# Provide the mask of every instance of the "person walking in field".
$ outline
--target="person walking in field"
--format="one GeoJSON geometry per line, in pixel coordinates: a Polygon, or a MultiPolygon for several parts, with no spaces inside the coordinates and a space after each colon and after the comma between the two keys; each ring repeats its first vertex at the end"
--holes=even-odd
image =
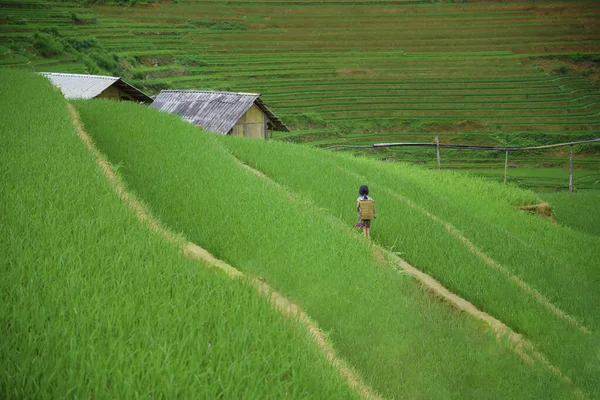
{"type": "Polygon", "coordinates": [[[376,218],[375,201],[368,195],[369,191],[368,186],[362,185],[359,189],[359,195],[357,202],[358,221],[356,225],[357,228],[361,228],[363,233],[364,237],[370,240],[370,226],[371,220],[376,218]]]}

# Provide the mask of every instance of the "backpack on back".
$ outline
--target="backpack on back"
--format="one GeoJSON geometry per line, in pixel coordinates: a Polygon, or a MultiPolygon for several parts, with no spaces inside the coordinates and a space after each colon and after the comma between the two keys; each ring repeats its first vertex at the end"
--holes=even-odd
{"type": "Polygon", "coordinates": [[[369,220],[373,219],[374,215],[374,205],[375,201],[371,199],[367,199],[369,200],[360,200],[360,218],[363,220],[369,220]]]}

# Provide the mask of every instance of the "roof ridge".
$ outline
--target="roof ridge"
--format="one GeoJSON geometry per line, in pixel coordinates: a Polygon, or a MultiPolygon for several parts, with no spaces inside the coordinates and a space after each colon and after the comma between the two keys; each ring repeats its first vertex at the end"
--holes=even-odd
{"type": "Polygon", "coordinates": [[[231,94],[239,95],[256,96],[260,96],[260,93],[256,93],[236,92],[221,91],[201,90],[180,90],[174,89],[172,90],[161,90],[161,94],[163,92],[167,92],[174,93],[172,92],[191,93],[212,93],[231,94]]]}
{"type": "Polygon", "coordinates": [[[121,79],[121,77],[107,76],[100,75],[82,74],[65,73],[47,72],[39,72],[40,74],[45,75],[61,76],[70,77],[85,77],[94,78],[113,79],[121,79]]]}

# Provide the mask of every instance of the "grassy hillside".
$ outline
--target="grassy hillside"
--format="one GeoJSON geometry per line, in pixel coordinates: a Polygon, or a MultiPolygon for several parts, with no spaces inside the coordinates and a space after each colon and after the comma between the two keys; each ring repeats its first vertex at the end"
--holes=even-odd
{"type": "MultiPolygon", "coordinates": [[[[318,2],[306,0],[291,3],[274,1],[250,2],[213,1],[137,2],[137,7],[107,6],[104,1],[81,4],[70,2],[0,0],[0,65],[46,71],[120,75],[152,94],[164,89],[212,89],[262,93],[262,97],[293,129],[292,135],[275,135],[278,139],[320,146],[335,144],[366,144],[403,141],[431,141],[438,135],[442,143],[496,144],[513,146],[556,143],[600,136],[598,69],[600,43],[599,14],[591,1],[500,2],[496,1],[418,1],[318,2]]],[[[543,152],[511,154],[509,182],[542,190],[564,190],[568,185],[568,155],[562,149],[543,152]]],[[[502,182],[504,154],[498,152],[442,151],[442,168],[459,169],[502,182]]],[[[599,145],[575,146],[575,189],[598,189],[600,165],[597,158],[599,145]]],[[[380,148],[353,152],[384,160],[404,160],[435,167],[435,153],[425,150],[380,148]]]]}
{"type": "Polygon", "coordinates": [[[304,327],[281,316],[253,288],[208,270],[200,263],[186,260],[173,245],[141,225],[132,211],[126,209],[77,135],[67,112],[67,103],[45,78],[17,71],[0,71],[0,117],[3,122],[0,131],[0,291],[2,295],[0,342],[0,397],[5,398],[285,398],[355,398],[354,394],[321,353],[304,327]]]}
{"type": "MultiPolygon", "coordinates": [[[[598,65],[600,50],[600,14],[593,1],[400,1],[326,2],[306,0],[291,2],[267,1],[256,2],[188,0],[127,7],[30,0],[23,2],[1,0],[0,63],[43,71],[108,73],[121,75],[152,94],[162,89],[216,89],[262,93],[262,97],[295,131],[282,139],[319,145],[338,144],[366,144],[409,140],[430,141],[437,135],[443,143],[531,145],[553,143],[600,136],[598,65]]],[[[519,169],[509,176],[515,182],[534,187],[564,188],[568,157],[561,151],[518,154],[510,161],[519,169]]],[[[502,170],[503,154],[464,152],[443,153],[445,167],[465,169],[497,179],[502,170]],[[492,168],[491,174],[479,167],[492,168]]],[[[598,145],[575,148],[576,187],[598,188],[598,145]]],[[[381,149],[364,151],[373,158],[434,163],[433,152],[381,149]]]]}
{"type": "MultiPolygon", "coordinates": [[[[595,383],[599,375],[594,359],[598,344],[596,311],[598,276],[592,267],[597,255],[598,241],[515,211],[513,206],[537,201],[535,194],[450,174],[433,174],[406,167],[379,164],[281,143],[229,140],[205,133],[175,117],[133,104],[117,104],[106,101],[75,102],[87,129],[99,146],[119,168],[128,184],[164,222],[246,273],[260,277],[298,303],[318,322],[341,355],[352,364],[375,390],[388,397],[475,398],[572,397],[575,389],[593,397],[598,395],[595,383]],[[384,254],[373,250],[353,231],[355,190],[365,181],[372,186],[380,209],[374,230],[375,241],[442,280],[444,284],[522,333],[546,359],[574,381],[566,385],[540,361],[530,366],[512,351],[510,342],[497,341],[487,329],[467,315],[458,313],[426,292],[405,274],[399,274],[384,254]],[[498,261],[505,264],[503,272],[489,266],[441,224],[401,200],[405,197],[445,219],[458,208],[472,209],[471,218],[456,227],[486,252],[494,241],[522,247],[498,261]],[[585,240],[568,254],[576,259],[567,278],[562,273],[560,259],[552,262],[544,273],[544,262],[558,256],[556,251],[538,263],[542,247],[559,241],[572,244],[585,240]],[[517,275],[569,314],[570,320],[558,315],[514,282],[517,275]],[[268,182],[241,166],[229,151],[275,180],[268,182]],[[439,188],[438,196],[428,199],[433,188],[439,188]],[[577,327],[584,325],[594,333],[584,333],[577,327]],[[530,244],[522,238],[538,234],[530,244]],[[547,238],[539,237],[541,231],[551,233],[547,238]],[[465,185],[473,196],[464,197],[465,185]],[[559,278],[568,286],[561,290],[559,278]],[[511,260],[521,257],[523,265],[511,260]],[[480,224],[483,233],[474,234],[480,224]],[[505,217],[509,221],[495,227],[505,217]]],[[[490,248],[490,257],[498,256],[495,246],[490,248]]]]}
{"type": "Polygon", "coordinates": [[[600,278],[596,267],[600,254],[600,241],[598,237],[580,233],[514,209],[518,206],[535,201],[536,194],[471,178],[449,171],[434,172],[396,163],[381,163],[349,157],[326,156],[321,152],[272,142],[268,144],[222,138],[238,157],[284,185],[308,198],[351,225],[356,219],[353,203],[358,186],[367,182],[379,205],[378,217],[372,234],[375,241],[386,247],[400,252],[407,261],[433,275],[449,288],[508,324],[544,348],[547,355],[569,375],[577,375],[593,388],[600,373],[589,357],[598,350],[598,334],[585,334],[554,312],[548,303],[552,304],[592,331],[598,328],[596,308],[600,278]],[[539,294],[546,300],[540,302],[539,294]]]}
{"type": "MultiPolygon", "coordinates": [[[[36,29],[56,27],[55,38],[93,36],[108,52],[135,57],[139,63],[132,71],[122,71],[130,77],[147,79],[177,88],[228,88],[238,91],[258,91],[279,112],[304,125],[310,125],[310,115],[317,123],[327,121],[344,133],[375,131],[435,132],[455,136],[459,131],[485,133],[480,140],[492,140],[497,132],[534,131],[555,137],[587,136],[599,128],[597,75],[598,29],[598,10],[585,1],[536,4],[525,2],[386,2],[374,1],[362,3],[301,1],[293,3],[263,2],[188,1],[133,8],[111,7],[76,8],[69,4],[38,1],[16,8],[14,2],[4,0],[6,23],[2,30],[4,41],[24,44],[36,29]],[[86,23],[77,20],[77,14],[94,15],[86,23]]],[[[64,70],[74,60],[62,59],[47,63],[34,61],[35,69],[64,70]]]]}
{"type": "Polygon", "coordinates": [[[560,223],[582,232],[597,236],[600,236],[600,212],[598,212],[598,206],[600,203],[600,194],[594,191],[584,192],[575,193],[571,195],[565,192],[561,193],[547,193],[543,194],[543,198],[552,204],[553,209],[560,223]]]}

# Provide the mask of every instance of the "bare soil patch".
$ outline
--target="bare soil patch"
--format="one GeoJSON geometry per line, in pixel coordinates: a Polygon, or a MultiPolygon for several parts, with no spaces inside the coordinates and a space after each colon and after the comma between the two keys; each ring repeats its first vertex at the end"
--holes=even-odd
{"type": "Polygon", "coordinates": [[[555,223],[557,222],[556,217],[550,204],[546,202],[542,202],[532,205],[528,205],[519,207],[519,210],[525,211],[539,216],[543,218],[547,219],[555,223]]]}
{"type": "Polygon", "coordinates": [[[377,74],[371,69],[365,68],[339,68],[335,71],[339,76],[348,77],[371,77],[377,74]]]}

